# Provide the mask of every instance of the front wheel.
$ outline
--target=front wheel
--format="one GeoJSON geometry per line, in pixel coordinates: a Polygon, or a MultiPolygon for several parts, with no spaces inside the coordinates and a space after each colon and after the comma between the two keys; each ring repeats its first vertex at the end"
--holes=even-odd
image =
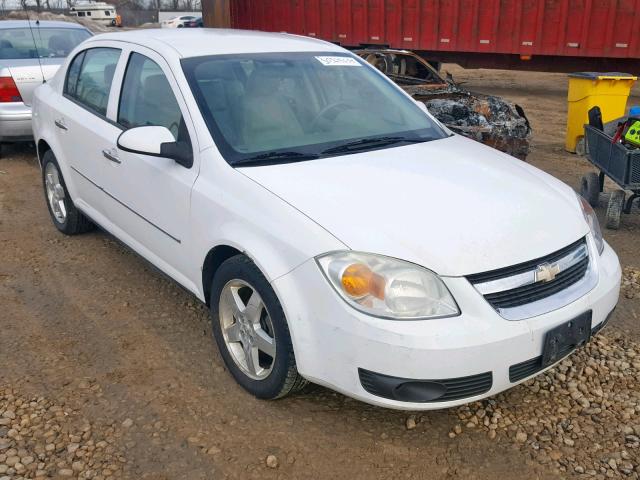
{"type": "Polygon", "coordinates": [[[42,164],[42,175],[45,197],[52,222],[58,230],[67,235],[74,235],[86,232],[92,229],[94,226],[90,220],[75,207],[68,191],[57,161],[52,151],[50,150],[44,154],[42,164]]]}
{"type": "Polygon", "coordinates": [[[271,286],[253,262],[245,256],[239,255],[227,260],[220,266],[214,277],[210,298],[212,326],[215,339],[226,366],[240,385],[255,396],[264,399],[276,399],[300,390],[307,384],[306,380],[298,374],[288,326],[282,307],[271,286]]]}

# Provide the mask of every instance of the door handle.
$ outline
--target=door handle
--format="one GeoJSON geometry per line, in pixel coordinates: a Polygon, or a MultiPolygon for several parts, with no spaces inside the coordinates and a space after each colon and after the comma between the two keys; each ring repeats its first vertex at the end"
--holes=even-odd
{"type": "Polygon", "coordinates": [[[108,149],[103,149],[102,152],[103,156],[110,161],[119,164],[123,163],[112,153],[112,151],[108,149]]]}
{"type": "Polygon", "coordinates": [[[63,130],[67,131],[68,129],[68,127],[64,124],[63,120],[55,120],[54,122],[55,126],[63,130]]]}

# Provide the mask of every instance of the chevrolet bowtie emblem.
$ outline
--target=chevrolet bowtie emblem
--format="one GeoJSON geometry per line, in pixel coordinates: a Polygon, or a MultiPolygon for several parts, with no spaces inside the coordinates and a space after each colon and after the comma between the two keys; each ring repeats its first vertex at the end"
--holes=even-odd
{"type": "Polygon", "coordinates": [[[535,281],[548,282],[554,280],[556,276],[560,273],[560,267],[557,263],[553,264],[546,263],[538,266],[535,272],[535,281]]]}

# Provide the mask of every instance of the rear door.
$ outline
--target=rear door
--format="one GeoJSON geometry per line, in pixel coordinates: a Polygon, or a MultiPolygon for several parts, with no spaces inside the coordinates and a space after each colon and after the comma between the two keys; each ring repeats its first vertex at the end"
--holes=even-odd
{"type": "MultiPolygon", "coordinates": [[[[189,168],[180,165],[171,159],[132,153],[117,149],[118,163],[110,162],[104,171],[103,182],[104,190],[108,194],[107,214],[112,223],[129,238],[122,238],[147,258],[188,288],[195,288],[186,277],[190,245],[189,224],[191,190],[198,175],[199,162],[195,131],[183,97],[171,69],[162,56],[151,50],[137,46],[128,54],[118,94],[118,102],[113,111],[114,119],[121,128],[126,129],[141,126],[164,126],[170,130],[176,140],[190,143],[194,156],[194,164],[189,168]]],[[[99,148],[116,149],[117,144],[115,139],[108,143],[101,144],[99,148]]]]}
{"type": "Polygon", "coordinates": [[[59,101],[52,104],[54,108],[53,121],[66,164],[70,167],[75,189],[75,202],[87,213],[98,221],[105,211],[104,193],[102,191],[102,181],[105,164],[114,161],[109,158],[109,152],[103,152],[103,145],[111,145],[121,132],[120,128],[107,118],[107,114],[114,74],[122,53],[121,49],[106,45],[92,44],[92,47],[81,51],[72,60],[66,73],[62,96],[59,101]]]}

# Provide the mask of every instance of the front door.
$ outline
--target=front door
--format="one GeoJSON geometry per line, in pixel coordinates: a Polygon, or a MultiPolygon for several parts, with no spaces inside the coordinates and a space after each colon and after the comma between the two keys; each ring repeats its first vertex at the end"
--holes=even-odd
{"type": "Polygon", "coordinates": [[[199,161],[193,126],[180,91],[168,65],[158,54],[141,48],[128,53],[116,106],[113,114],[117,124],[125,129],[141,126],[163,126],[169,129],[177,141],[186,142],[194,152],[194,165],[189,169],[170,159],[126,152],[116,148],[116,142],[100,146],[106,149],[116,149],[117,161],[110,162],[104,172],[104,189],[108,196],[109,207],[106,215],[120,232],[119,236],[160,268],[175,278],[187,288],[198,290],[187,278],[188,271],[190,194],[198,174],[199,161]]]}

